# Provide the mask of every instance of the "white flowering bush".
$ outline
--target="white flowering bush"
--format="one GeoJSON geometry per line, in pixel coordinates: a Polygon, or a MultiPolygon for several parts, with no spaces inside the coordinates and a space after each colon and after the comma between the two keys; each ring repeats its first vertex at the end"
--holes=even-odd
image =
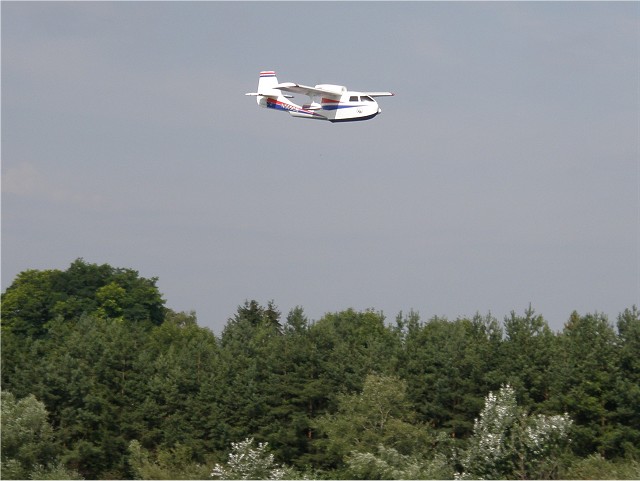
{"type": "Polygon", "coordinates": [[[232,444],[232,451],[229,455],[228,462],[224,465],[216,464],[213,469],[211,475],[215,479],[270,479],[277,480],[284,479],[288,473],[287,469],[275,463],[273,454],[268,453],[268,443],[260,443],[254,448],[254,438],[248,438],[243,441],[232,444]]]}
{"type": "Polygon", "coordinates": [[[474,421],[474,431],[468,447],[459,458],[464,470],[456,474],[457,479],[542,478],[549,478],[556,467],[554,462],[569,439],[569,432],[572,422],[567,414],[551,416],[541,415],[529,415],[517,405],[515,391],[511,386],[507,385],[502,387],[497,394],[489,393],[485,399],[485,405],[479,417],[474,421]]]}
{"type": "Polygon", "coordinates": [[[532,455],[539,456],[545,456],[553,446],[563,443],[564,440],[568,440],[569,431],[572,421],[566,412],[565,414],[552,416],[537,415],[531,418],[529,424],[526,428],[523,438],[523,443],[532,455]]]}

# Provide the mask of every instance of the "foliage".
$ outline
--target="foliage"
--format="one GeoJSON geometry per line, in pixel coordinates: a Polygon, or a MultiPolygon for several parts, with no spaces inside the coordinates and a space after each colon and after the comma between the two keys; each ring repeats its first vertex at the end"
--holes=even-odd
{"type": "Polygon", "coordinates": [[[420,421],[431,423],[435,428],[445,430],[457,439],[467,437],[473,429],[473,418],[481,408],[484,396],[493,386],[492,378],[497,360],[501,332],[495,320],[489,316],[484,318],[478,315],[471,319],[459,319],[452,322],[436,316],[423,324],[416,326],[408,332],[405,342],[406,361],[399,367],[402,377],[407,380],[409,397],[415,406],[420,421]]]}
{"type": "Polygon", "coordinates": [[[373,452],[378,445],[393,448],[403,454],[408,454],[418,446],[429,443],[429,430],[418,424],[413,423],[414,414],[406,397],[406,383],[398,378],[371,374],[366,377],[362,392],[354,394],[343,394],[338,397],[338,408],[336,414],[328,414],[318,419],[317,424],[328,437],[326,443],[327,451],[341,459],[351,452],[373,452]]]}
{"type": "Polygon", "coordinates": [[[626,309],[618,317],[617,324],[618,334],[616,342],[619,353],[618,369],[615,390],[616,401],[615,411],[612,418],[616,426],[615,435],[609,439],[610,450],[615,453],[623,453],[626,458],[640,459],[640,429],[632,428],[640,425],[640,365],[640,310],[634,305],[631,309],[626,309]]]}
{"type": "Polygon", "coordinates": [[[498,479],[502,478],[525,479],[537,479],[551,478],[557,469],[556,462],[568,437],[572,422],[567,414],[552,416],[538,415],[530,416],[517,405],[515,392],[511,386],[507,385],[501,388],[497,394],[489,393],[485,401],[485,406],[474,424],[474,432],[468,447],[460,458],[464,470],[459,477],[475,479],[498,479]]]}
{"type": "Polygon", "coordinates": [[[439,436],[429,427],[417,421],[406,394],[406,382],[394,376],[370,374],[365,379],[361,393],[339,395],[336,414],[327,414],[316,420],[320,430],[326,434],[325,452],[336,459],[336,464],[343,472],[345,477],[357,479],[418,479],[428,477],[446,478],[453,475],[446,453],[448,449],[447,437],[439,436]],[[340,467],[340,460],[344,460],[345,466],[340,467]]]}
{"type": "Polygon", "coordinates": [[[542,316],[536,314],[530,306],[521,317],[513,311],[504,320],[505,339],[500,346],[499,354],[506,361],[501,363],[502,379],[513,387],[520,397],[518,402],[526,407],[541,406],[548,401],[551,395],[554,365],[553,361],[557,358],[556,353],[558,345],[557,339],[542,316]]]}
{"type": "Polygon", "coordinates": [[[155,455],[144,449],[137,440],[132,440],[129,444],[129,460],[135,479],[204,479],[209,475],[209,470],[208,466],[193,461],[192,453],[189,447],[180,444],[171,449],[161,448],[155,455]]]}
{"type": "Polygon", "coordinates": [[[166,308],[153,279],[142,279],[136,271],[76,260],[66,270],[24,271],[2,295],[2,476],[6,478],[196,478],[209,477],[217,464],[217,476],[247,476],[241,461],[255,460],[260,469],[251,476],[307,476],[314,478],[449,478],[453,475],[483,477],[604,477],[607,470],[620,478],[637,478],[640,447],[640,312],[635,306],[620,313],[614,326],[603,314],[571,314],[562,332],[552,332],[545,319],[530,307],[521,315],[514,312],[501,323],[490,314],[452,320],[437,316],[422,322],[418,313],[399,314],[391,325],[379,311],[346,309],[310,321],[300,306],[283,316],[272,300],[265,305],[251,299],[240,305],[219,336],[198,325],[195,313],[178,313],[166,308]]]}
{"type": "Polygon", "coordinates": [[[367,452],[352,452],[346,459],[348,476],[353,479],[453,479],[453,470],[448,458],[443,453],[436,453],[432,458],[426,458],[415,455],[403,455],[393,448],[379,445],[375,453],[367,452]]]}
{"type": "Polygon", "coordinates": [[[136,271],[129,269],[117,269],[107,265],[90,264],[79,258],[65,271],[55,270],[28,270],[20,273],[14,281],[2,295],[2,328],[24,336],[44,336],[47,332],[47,323],[59,316],[67,320],[75,319],[84,314],[94,314],[100,317],[121,317],[132,322],[149,322],[157,326],[163,321],[165,312],[164,301],[156,286],[157,279],[147,279],[140,277],[136,271]]]}
{"type": "Polygon", "coordinates": [[[600,454],[596,453],[584,458],[578,459],[568,468],[562,474],[562,479],[597,479],[604,480],[609,479],[613,480],[618,479],[640,479],[640,462],[628,459],[613,461],[605,459],[600,454]]]}
{"type": "Polygon", "coordinates": [[[1,441],[2,445],[1,458],[2,478],[7,479],[78,479],[78,474],[64,467],[58,458],[59,450],[54,437],[54,432],[47,419],[48,415],[45,406],[32,395],[17,401],[11,392],[1,391],[1,441]]]}
{"type": "Polygon", "coordinates": [[[283,479],[292,479],[292,471],[275,463],[273,454],[268,452],[268,443],[259,443],[255,447],[253,438],[248,438],[243,441],[232,444],[232,450],[229,454],[227,463],[223,465],[219,464],[215,465],[211,473],[211,477],[215,479],[272,479],[276,480],[283,479]]]}
{"type": "MultiPolygon", "coordinates": [[[[615,331],[606,316],[597,313],[581,316],[575,311],[570,317],[558,339],[560,349],[557,366],[555,405],[553,409],[570,412],[575,423],[572,433],[574,453],[585,457],[597,451],[605,457],[621,450],[617,445],[624,443],[619,437],[626,437],[623,432],[624,428],[616,417],[624,400],[619,390],[622,381],[626,376],[620,370],[620,348],[617,344],[615,331]]],[[[633,409],[637,412],[637,405],[633,409]]]]}

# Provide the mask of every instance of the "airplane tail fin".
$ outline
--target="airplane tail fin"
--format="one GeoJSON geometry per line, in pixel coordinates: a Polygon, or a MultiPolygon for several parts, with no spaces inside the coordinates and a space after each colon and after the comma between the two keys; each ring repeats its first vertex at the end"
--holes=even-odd
{"type": "Polygon", "coordinates": [[[278,80],[274,71],[261,71],[259,77],[258,85],[258,89],[257,93],[260,95],[279,95],[281,92],[272,88],[278,84],[278,80]]]}
{"type": "Polygon", "coordinates": [[[281,90],[275,88],[279,83],[274,71],[261,71],[259,77],[257,92],[247,93],[247,95],[256,97],[257,103],[260,107],[270,108],[287,111],[291,113],[302,108],[288,100],[294,96],[283,94],[281,90]]]}

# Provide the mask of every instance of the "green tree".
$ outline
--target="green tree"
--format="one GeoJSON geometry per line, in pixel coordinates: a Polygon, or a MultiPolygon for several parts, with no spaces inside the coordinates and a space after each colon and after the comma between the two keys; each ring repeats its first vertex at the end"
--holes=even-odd
{"type": "Polygon", "coordinates": [[[2,295],[2,328],[23,336],[37,337],[45,335],[48,329],[48,323],[59,316],[67,320],[74,320],[85,314],[113,317],[122,317],[131,322],[149,322],[154,325],[161,325],[165,314],[164,301],[156,286],[157,278],[146,279],[139,276],[138,272],[130,269],[114,268],[106,264],[100,265],[87,263],[81,258],[72,263],[66,271],[54,270],[37,271],[31,270],[21,272],[2,295]]]}
{"type": "Polygon", "coordinates": [[[500,347],[502,379],[511,385],[523,398],[519,401],[523,406],[531,408],[540,406],[550,398],[552,391],[552,376],[557,350],[557,338],[541,315],[536,315],[534,310],[530,306],[522,316],[517,316],[514,310],[504,321],[505,338],[500,347]]]}
{"type": "Polygon", "coordinates": [[[343,392],[354,392],[362,389],[366,375],[372,372],[383,374],[391,374],[395,367],[395,359],[400,349],[400,343],[392,329],[385,325],[384,314],[370,310],[358,313],[351,308],[340,312],[327,314],[311,326],[309,332],[313,349],[318,353],[318,379],[324,387],[326,400],[320,400],[315,411],[335,408],[336,394],[343,392]]]}
{"type": "Polygon", "coordinates": [[[474,415],[482,408],[484,394],[496,383],[493,379],[498,363],[496,354],[499,350],[502,334],[496,320],[489,315],[485,317],[477,315],[472,319],[460,319],[453,321],[437,317],[430,319],[427,323],[414,327],[408,332],[404,347],[406,360],[399,370],[403,378],[407,380],[409,397],[421,421],[432,424],[436,429],[444,429],[454,437],[461,438],[468,436],[472,432],[474,415]]]}
{"type": "Polygon", "coordinates": [[[84,476],[94,478],[102,476],[114,478],[127,477],[126,461],[128,440],[137,436],[135,419],[137,414],[137,407],[141,405],[145,397],[144,387],[145,383],[144,371],[138,363],[139,352],[143,351],[148,330],[140,324],[132,324],[119,319],[98,318],[91,316],[84,316],[72,324],[60,318],[50,324],[49,351],[41,369],[46,385],[42,390],[60,440],[67,447],[63,460],[84,476]]]}
{"type": "Polygon", "coordinates": [[[0,371],[2,388],[11,392],[20,399],[34,393],[38,399],[44,399],[42,392],[46,384],[43,379],[42,370],[43,361],[48,355],[47,343],[42,340],[24,336],[8,329],[3,331],[0,337],[1,345],[1,367],[0,371]]]}
{"type": "Polygon", "coordinates": [[[78,479],[78,474],[61,465],[59,458],[60,449],[55,439],[54,431],[48,421],[48,414],[43,403],[39,401],[32,395],[18,400],[9,392],[1,391],[1,469],[3,479],[52,479],[59,476],[59,479],[78,479]]]}
{"type": "Polygon", "coordinates": [[[578,458],[568,467],[562,473],[562,479],[607,480],[620,480],[625,479],[636,480],[640,479],[640,462],[632,459],[622,459],[615,462],[604,458],[599,454],[596,453],[584,458],[578,458]]]}
{"type": "Polygon", "coordinates": [[[640,459],[640,310],[634,305],[631,309],[627,309],[618,316],[617,324],[618,334],[619,370],[616,385],[616,410],[614,416],[614,420],[618,426],[608,443],[612,446],[612,451],[618,455],[624,455],[628,458],[640,459]]]}
{"type": "Polygon", "coordinates": [[[491,315],[451,320],[436,317],[423,324],[413,310],[389,326],[381,312],[348,310],[327,314],[313,323],[298,306],[283,319],[273,300],[264,306],[253,300],[240,305],[220,336],[198,326],[195,313],[177,313],[165,308],[155,280],[141,278],[136,270],[87,263],[79,258],[66,270],[24,271],[2,295],[2,387],[15,395],[3,395],[2,476],[52,478],[59,476],[171,478],[209,476],[212,464],[219,462],[221,473],[232,465],[221,463],[232,440],[254,438],[259,444],[239,443],[235,452],[254,453],[318,477],[381,478],[449,477],[454,473],[449,455],[460,449],[459,467],[471,476],[550,477],[573,472],[576,477],[610,468],[624,478],[637,471],[640,440],[640,313],[635,306],[619,315],[616,331],[603,314],[571,315],[562,333],[552,334],[544,318],[530,309],[504,319],[504,340],[501,326],[491,315]],[[575,421],[572,433],[575,462],[558,472],[567,418],[548,414],[567,411],[575,421]],[[29,427],[11,419],[39,419],[40,433],[29,438],[29,427]],[[486,399],[486,392],[496,391],[504,381],[515,388],[486,399]],[[26,418],[4,412],[24,403],[26,418]]]}
{"type": "Polygon", "coordinates": [[[312,353],[312,345],[309,338],[309,323],[301,307],[296,307],[288,314],[280,336],[274,336],[270,339],[269,348],[264,354],[269,370],[265,372],[265,380],[262,390],[268,407],[262,419],[262,425],[255,434],[267,442],[277,459],[288,460],[302,470],[309,462],[307,457],[313,436],[312,429],[313,408],[316,392],[315,379],[317,375],[317,370],[312,353]]]}
{"type": "Polygon", "coordinates": [[[220,339],[220,352],[222,369],[220,383],[220,402],[223,418],[226,422],[222,438],[227,445],[234,439],[240,439],[261,433],[265,426],[272,426],[272,409],[279,404],[279,394],[270,389],[279,365],[273,361],[280,353],[282,329],[279,319],[280,314],[271,302],[265,310],[257,301],[247,301],[243,306],[239,306],[236,314],[226,325],[220,339]]]}
{"type": "Polygon", "coordinates": [[[141,427],[135,437],[146,447],[156,447],[170,450],[180,445],[189,450],[195,461],[202,463],[206,454],[217,449],[224,449],[225,445],[219,440],[223,422],[219,414],[220,382],[220,351],[217,338],[211,331],[197,325],[195,314],[175,313],[170,311],[164,323],[150,333],[145,349],[139,356],[139,367],[146,370],[146,382],[138,421],[141,427]]]}
{"type": "Polygon", "coordinates": [[[338,411],[334,414],[328,414],[317,420],[317,426],[328,436],[324,443],[327,454],[332,457],[337,466],[342,465],[351,452],[367,453],[376,453],[380,444],[385,448],[392,448],[402,455],[408,455],[423,450],[432,445],[434,438],[426,426],[415,424],[415,415],[406,396],[406,383],[395,377],[370,374],[366,377],[362,392],[354,394],[342,394],[338,396],[338,411]]]}
{"type": "Polygon", "coordinates": [[[606,316],[597,313],[581,316],[575,311],[571,316],[559,338],[559,352],[553,377],[555,394],[551,407],[558,411],[567,411],[575,421],[572,437],[574,452],[581,457],[597,452],[606,457],[616,455],[615,441],[623,434],[623,429],[616,419],[619,401],[616,388],[619,377],[619,359],[616,335],[606,316]]]}
{"type": "Polygon", "coordinates": [[[129,444],[129,462],[136,479],[204,479],[208,477],[210,473],[210,468],[205,464],[198,463],[193,461],[193,453],[189,447],[178,443],[174,448],[160,448],[156,454],[154,455],[141,446],[140,442],[136,440],[132,440],[129,444]]]}
{"type": "Polygon", "coordinates": [[[30,337],[40,336],[46,331],[45,324],[54,317],[53,312],[54,307],[65,298],[65,293],[60,291],[63,283],[63,272],[52,270],[39,271],[35,270],[28,270],[19,274],[13,282],[1,296],[2,312],[2,328],[3,336],[8,330],[17,336],[30,337]]]}

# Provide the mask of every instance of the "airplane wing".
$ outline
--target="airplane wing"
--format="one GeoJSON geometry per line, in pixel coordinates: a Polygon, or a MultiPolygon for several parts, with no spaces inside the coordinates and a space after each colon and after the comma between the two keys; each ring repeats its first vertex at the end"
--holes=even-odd
{"type": "Polygon", "coordinates": [[[324,89],[297,84],[290,82],[282,83],[272,87],[282,91],[305,95],[311,97],[320,96],[338,100],[341,98],[343,92],[334,90],[324,89]]]}
{"type": "Polygon", "coordinates": [[[362,92],[362,94],[367,95],[371,97],[390,96],[394,96],[394,93],[390,92],[362,92]]]}

